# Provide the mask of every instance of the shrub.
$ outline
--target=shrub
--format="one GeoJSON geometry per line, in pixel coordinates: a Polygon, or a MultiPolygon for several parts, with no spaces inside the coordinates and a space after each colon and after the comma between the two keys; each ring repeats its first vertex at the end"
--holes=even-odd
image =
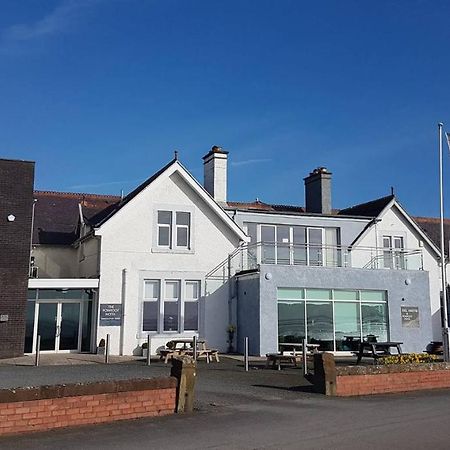
{"type": "Polygon", "coordinates": [[[431,363],[435,362],[439,359],[436,355],[432,355],[424,353],[412,353],[408,354],[392,355],[382,357],[378,359],[379,364],[387,365],[400,364],[408,364],[431,363]]]}
{"type": "Polygon", "coordinates": [[[102,338],[99,342],[98,347],[105,347],[105,339],[102,338]]]}
{"type": "Polygon", "coordinates": [[[148,344],[149,343],[145,342],[144,343],[143,342],[141,346],[142,348],[143,349],[147,349],[148,348],[148,344]]]}

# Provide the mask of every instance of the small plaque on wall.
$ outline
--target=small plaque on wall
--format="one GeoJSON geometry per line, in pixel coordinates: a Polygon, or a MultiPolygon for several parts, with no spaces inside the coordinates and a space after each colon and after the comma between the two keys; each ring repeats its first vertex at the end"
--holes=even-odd
{"type": "Polygon", "coordinates": [[[100,304],[100,317],[99,326],[120,326],[122,319],[122,304],[100,304]]]}
{"type": "Polygon", "coordinates": [[[410,307],[402,306],[401,309],[402,326],[408,328],[420,328],[419,312],[419,308],[417,307],[410,307]]]}

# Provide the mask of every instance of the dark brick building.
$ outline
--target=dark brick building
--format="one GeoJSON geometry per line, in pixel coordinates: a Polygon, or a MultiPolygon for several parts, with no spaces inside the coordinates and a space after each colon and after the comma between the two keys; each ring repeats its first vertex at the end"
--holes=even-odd
{"type": "Polygon", "coordinates": [[[13,357],[23,355],[25,330],[26,308],[32,215],[34,172],[34,162],[29,162],[0,159],[0,358],[13,357]]]}

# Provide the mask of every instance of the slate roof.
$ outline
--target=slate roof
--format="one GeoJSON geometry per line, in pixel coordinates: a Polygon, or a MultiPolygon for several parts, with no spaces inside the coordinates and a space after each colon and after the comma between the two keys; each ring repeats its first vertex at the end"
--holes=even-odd
{"type": "Polygon", "coordinates": [[[71,245],[77,237],[77,228],[79,221],[79,204],[82,205],[83,214],[86,220],[89,220],[101,211],[120,201],[120,197],[116,196],[80,193],[52,192],[53,191],[34,191],[35,206],[33,234],[33,244],[71,245]]]}
{"type": "Polygon", "coordinates": [[[395,197],[393,194],[388,196],[384,197],[360,204],[347,208],[340,210],[338,214],[341,215],[362,216],[367,217],[377,217],[383,210],[395,197]]]}
{"type": "MultiPolygon", "coordinates": [[[[419,226],[428,236],[439,249],[440,247],[440,218],[420,217],[412,217],[419,226]]],[[[447,255],[449,254],[450,224],[450,219],[444,219],[444,248],[447,255]]]]}

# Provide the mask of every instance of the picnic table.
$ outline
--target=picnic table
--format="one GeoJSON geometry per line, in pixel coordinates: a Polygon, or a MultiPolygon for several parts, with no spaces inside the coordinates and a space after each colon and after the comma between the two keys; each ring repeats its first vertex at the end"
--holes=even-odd
{"type": "Polygon", "coordinates": [[[359,350],[356,364],[359,364],[364,356],[368,357],[372,357],[375,361],[379,358],[385,356],[391,355],[391,348],[395,348],[398,354],[402,354],[401,346],[404,342],[374,342],[362,341],[359,346],[359,350]]]}
{"type": "MultiPolygon", "coordinates": [[[[169,360],[175,356],[181,356],[186,355],[193,356],[194,352],[194,340],[191,338],[176,338],[178,339],[173,339],[167,342],[166,348],[159,351],[160,355],[160,359],[163,359],[166,364],[169,360]]],[[[218,349],[208,349],[205,339],[197,339],[196,358],[205,357],[208,364],[214,357],[217,363],[219,362],[218,349]]]]}
{"type": "MultiPolygon", "coordinates": [[[[281,363],[284,362],[290,363],[297,367],[297,361],[301,361],[302,357],[303,347],[303,343],[279,343],[279,348],[286,347],[292,348],[292,351],[285,351],[281,350],[276,353],[266,353],[266,368],[272,363],[272,367],[276,366],[278,370],[281,370],[281,363]]],[[[316,352],[320,345],[321,344],[306,344],[307,350],[312,353],[316,352]]]]}

